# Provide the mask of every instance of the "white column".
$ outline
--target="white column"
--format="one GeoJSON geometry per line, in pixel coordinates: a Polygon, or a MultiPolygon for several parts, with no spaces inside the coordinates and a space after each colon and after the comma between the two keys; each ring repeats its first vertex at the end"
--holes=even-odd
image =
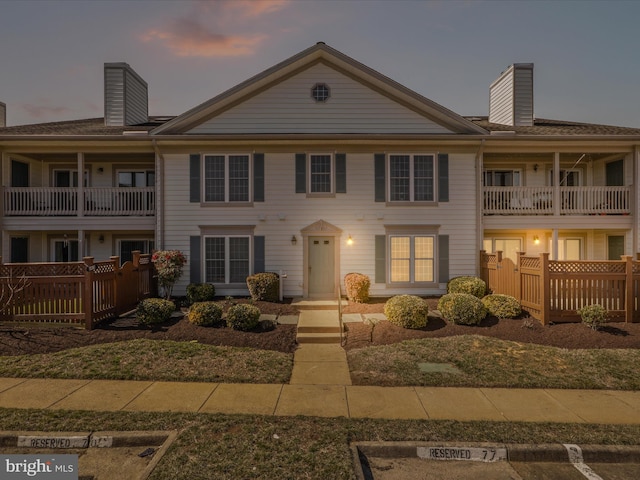
{"type": "Polygon", "coordinates": [[[560,215],[560,153],[555,151],[554,155],[553,178],[553,215],[560,215]]]}
{"type": "MultiPolygon", "coordinates": [[[[78,217],[84,217],[84,154],[80,151],[77,155],[78,180],[77,195],[77,213],[78,217]]],[[[82,250],[79,251],[82,252],[82,250]]]]}
{"type": "Polygon", "coordinates": [[[555,228],[552,231],[552,246],[551,259],[554,260],[558,260],[558,230],[559,229],[555,228]]]}

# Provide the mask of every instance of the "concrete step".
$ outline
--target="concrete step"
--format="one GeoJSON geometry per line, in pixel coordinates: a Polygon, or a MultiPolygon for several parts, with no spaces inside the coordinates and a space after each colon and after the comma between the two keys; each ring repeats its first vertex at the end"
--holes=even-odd
{"type": "Polygon", "coordinates": [[[306,344],[326,344],[341,343],[341,338],[339,332],[337,333],[298,333],[296,340],[299,344],[305,343],[306,344]]]}
{"type": "MultiPolygon", "coordinates": [[[[333,300],[317,300],[303,299],[293,299],[292,305],[296,307],[300,310],[338,310],[338,303],[337,299],[333,300]]],[[[342,306],[344,307],[348,305],[348,301],[346,299],[342,299],[341,302],[342,306]]]]}
{"type": "Polygon", "coordinates": [[[299,326],[297,330],[298,334],[303,333],[335,333],[340,334],[340,329],[339,325],[332,326],[310,325],[304,326],[299,326]]]}

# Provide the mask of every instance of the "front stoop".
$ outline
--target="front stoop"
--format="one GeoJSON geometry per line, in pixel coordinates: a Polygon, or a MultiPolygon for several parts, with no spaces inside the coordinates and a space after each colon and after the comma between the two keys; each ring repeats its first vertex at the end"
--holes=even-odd
{"type": "Polygon", "coordinates": [[[351,379],[345,351],[339,344],[301,344],[294,354],[294,362],[290,384],[293,385],[351,385],[351,379]]]}
{"type": "Polygon", "coordinates": [[[341,341],[339,316],[337,310],[302,310],[298,319],[297,338],[298,344],[305,343],[315,343],[319,344],[334,343],[340,343],[341,341]]]}

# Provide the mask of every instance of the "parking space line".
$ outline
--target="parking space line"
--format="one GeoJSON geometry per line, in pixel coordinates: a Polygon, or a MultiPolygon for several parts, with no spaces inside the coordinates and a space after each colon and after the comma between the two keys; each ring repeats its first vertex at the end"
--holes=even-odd
{"type": "Polygon", "coordinates": [[[592,480],[604,480],[600,476],[595,473],[589,466],[584,463],[582,452],[581,448],[577,445],[573,444],[563,444],[567,451],[568,452],[569,460],[576,469],[584,475],[587,479],[592,480]]]}

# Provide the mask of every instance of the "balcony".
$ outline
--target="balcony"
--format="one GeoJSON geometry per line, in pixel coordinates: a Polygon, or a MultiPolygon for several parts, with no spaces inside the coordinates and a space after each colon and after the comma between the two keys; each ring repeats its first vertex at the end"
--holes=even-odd
{"type": "Polygon", "coordinates": [[[80,190],[75,188],[61,187],[4,187],[3,194],[4,216],[111,216],[155,216],[155,194],[154,187],[135,188],[99,187],[86,187],[82,189],[81,194],[84,201],[78,202],[80,190]]]}
{"type": "Polygon", "coordinates": [[[557,202],[553,186],[534,187],[493,187],[483,187],[483,215],[490,215],[628,215],[632,212],[630,206],[631,186],[596,186],[574,187],[559,187],[557,202]]]}

